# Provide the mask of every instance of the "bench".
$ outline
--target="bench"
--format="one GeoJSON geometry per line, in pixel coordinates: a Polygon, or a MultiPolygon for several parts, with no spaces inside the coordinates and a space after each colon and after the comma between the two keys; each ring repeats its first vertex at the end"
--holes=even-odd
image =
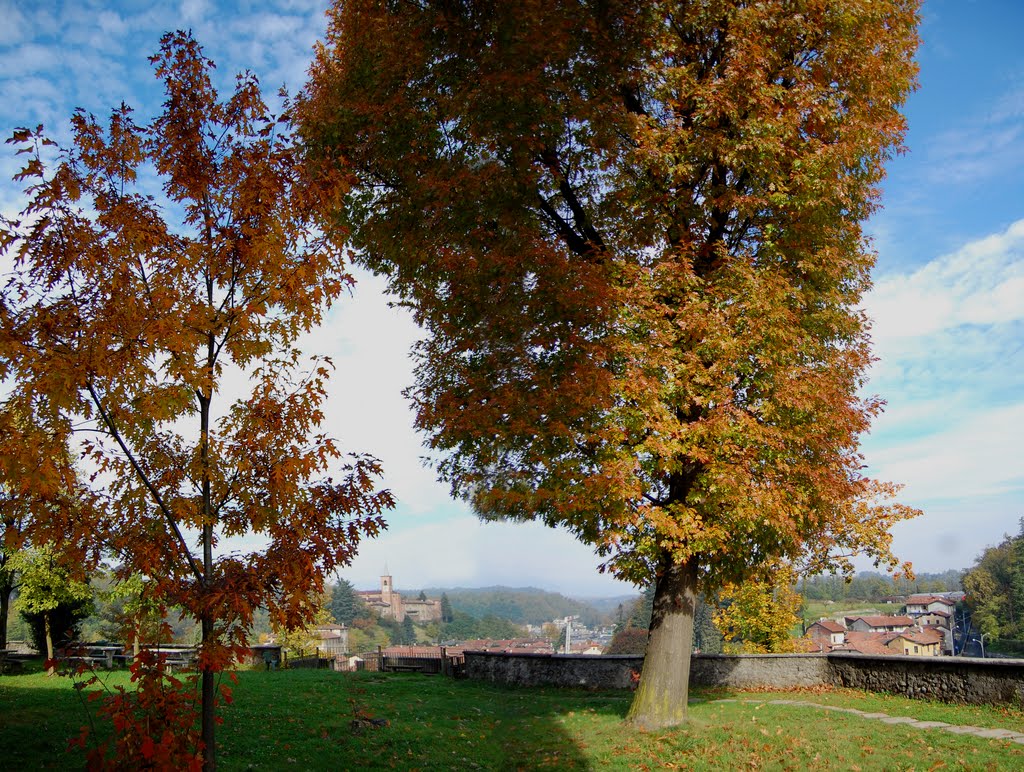
{"type": "Polygon", "coordinates": [[[418,664],[388,664],[386,668],[388,672],[424,672],[424,665],[418,664]]]}

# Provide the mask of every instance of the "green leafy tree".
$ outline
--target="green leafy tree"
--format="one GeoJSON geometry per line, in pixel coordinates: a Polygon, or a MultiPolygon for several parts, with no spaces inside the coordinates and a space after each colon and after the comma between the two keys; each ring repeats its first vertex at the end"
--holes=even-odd
{"type": "Polygon", "coordinates": [[[1023,589],[1024,559],[1024,525],[1021,534],[1016,537],[1006,536],[1000,544],[987,548],[979,558],[975,567],[965,573],[962,580],[963,588],[966,594],[965,603],[970,612],[973,623],[984,633],[995,638],[1024,638],[1024,595],[1018,589],[1023,589]]]}
{"type": "Polygon", "coordinates": [[[332,617],[339,624],[351,625],[355,618],[366,615],[366,608],[365,604],[356,592],[352,583],[341,577],[338,582],[332,587],[328,607],[332,617]]]}
{"type": "Polygon", "coordinates": [[[442,593],[440,601],[441,605],[441,621],[446,624],[452,622],[454,618],[454,614],[451,603],[446,593],[442,593]]]}
{"type": "Polygon", "coordinates": [[[698,596],[698,600],[694,618],[694,649],[706,654],[717,654],[723,652],[723,636],[714,621],[714,607],[705,601],[704,596],[698,596]]]}
{"type": "Polygon", "coordinates": [[[415,645],[417,638],[416,629],[413,621],[411,617],[407,616],[403,619],[402,626],[402,635],[403,643],[407,645],[415,645]]]}
{"type": "Polygon", "coordinates": [[[92,613],[92,591],[80,566],[69,560],[55,548],[48,544],[19,552],[11,558],[12,567],[20,573],[20,587],[17,602],[18,610],[33,626],[40,649],[45,651],[50,675],[55,673],[55,643],[64,644],[75,636],[77,623],[92,613]]]}
{"type": "Polygon", "coordinates": [[[861,301],[874,260],[862,224],[877,205],[885,161],[899,149],[906,126],[900,110],[914,81],[919,0],[526,0],[516,3],[337,1],[297,114],[311,159],[348,172],[339,219],[352,229],[352,246],[366,266],[389,277],[391,288],[425,329],[411,395],[442,477],[486,519],[541,520],[593,544],[616,576],[655,590],[648,654],[627,720],[651,728],[685,721],[696,595],[745,578],[781,558],[814,574],[833,566],[850,573],[853,552],[895,567],[889,527],[917,512],[889,501],[897,487],[864,478],[858,441],[882,403],[860,395],[871,356],[861,301]]]}

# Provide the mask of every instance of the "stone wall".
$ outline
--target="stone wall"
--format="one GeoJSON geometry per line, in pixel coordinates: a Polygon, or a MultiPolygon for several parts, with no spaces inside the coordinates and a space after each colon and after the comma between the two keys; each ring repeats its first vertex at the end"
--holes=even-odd
{"type": "MultiPolygon", "coordinates": [[[[691,661],[691,685],[699,686],[791,688],[835,685],[896,694],[914,698],[970,703],[1024,703],[1024,660],[898,656],[872,656],[852,654],[798,654],[794,655],[694,655],[691,661]]],[[[466,651],[465,656],[465,675],[470,678],[513,685],[591,688],[630,688],[643,667],[643,658],[631,656],[516,654],[466,651]]]]}
{"type": "Polygon", "coordinates": [[[597,689],[630,688],[643,665],[643,657],[620,655],[573,655],[529,653],[511,654],[497,652],[465,651],[464,675],[471,679],[521,686],[549,686],[597,689]]]}
{"type": "Polygon", "coordinates": [[[999,703],[1024,704],[1024,659],[984,659],[959,657],[871,656],[847,654],[828,656],[833,684],[876,692],[886,692],[908,697],[960,703],[999,703]]]}
{"type": "Polygon", "coordinates": [[[697,686],[725,686],[742,689],[770,686],[777,688],[813,687],[831,683],[828,658],[824,655],[781,654],[777,655],[694,655],[691,659],[691,684],[697,686]]]}

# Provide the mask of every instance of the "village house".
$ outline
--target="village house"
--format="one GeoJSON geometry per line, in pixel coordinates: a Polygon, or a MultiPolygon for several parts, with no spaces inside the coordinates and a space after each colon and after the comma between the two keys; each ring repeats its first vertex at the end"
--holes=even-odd
{"type": "Polygon", "coordinates": [[[406,599],[399,593],[394,590],[393,581],[391,575],[382,575],[380,591],[357,591],[357,595],[361,598],[366,605],[375,610],[383,617],[402,622],[407,616],[417,623],[424,623],[441,620],[441,604],[439,600],[429,599],[406,599]]]}
{"type": "Polygon", "coordinates": [[[942,645],[943,637],[941,633],[932,629],[915,628],[895,634],[886,642],[886,646],[900,654],[930,656],[939,656],[942,652],[942,645]]]}
{"type": "Polygon", "coordinates": [[[945,633],[943,629],[917,626],[907,617],[863,616],[865,617],[846,617],[847,627],[834,620],[823,619],[808,627],[805,636],[812,641],[816,649],[824,653],[835,652],[848,652],[880,656],[899,654],[915,656],[940,656],[945,648],[945,633]]]}
{"type": "Polygon", "coordinates": [[[806,636],[816,643],[826,651],[832,647],[843,643],[845,639],[846,629],[844,626],[833,620],[823,618],[809,626],[806,632],[806,636]]]}
{"type": "Polygon", "coordinates": [[[316,628],[314,634],[317,640],[317,648],[328,657],[335,657],[348,653],[348,640],[349,630],[343,625],[324,625],[316,628]]]}
{"type": "Polygon", "coordinates": [[[955,608],[955,602],[945,597],[928,594],[909,595],[905,605],[905,613],[909,616],[916,618],[926,614],[938,612],[950,616],[955,608]]]}
{"type": "Polygon", "coordinates": [[[928,627],[939,627],[947,629],[951,629],[952,623],[952,614],[942,611],[929,611],[914,618],[917,625],[928,627]]]}
{"type": "Polygon", "coordinates": [[[915,624],[914,620],[908,616],[895,616],[871,615],[861,616],[845,617],[846,629],[858,632],[871,632],[875,633],[892,632],[900,632],[915,624]]]}

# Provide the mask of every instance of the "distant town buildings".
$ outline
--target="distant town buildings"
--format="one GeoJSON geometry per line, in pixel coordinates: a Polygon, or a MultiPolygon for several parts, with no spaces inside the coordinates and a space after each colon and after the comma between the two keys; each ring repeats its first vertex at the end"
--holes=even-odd
{"type": "Polygon", "coordinates": [[[361,598],[366,605],[378,612],[380,616],[402,622],[408,617],[415,623],[424,623],[441,620],[441,600],[427,599],[406,599],[394,589],[392,576],[386,574],[381,577],[380,591],[357,591],[357,595],[361,598]]]}
{"type": "Polygon", "coordinates": [[[846,616],[841,620],[821,619],[808,627],[805,635],[823,652],[852,652],[875,655],[901,654],[915,656],[938,656],[946,652],[952,653],[952,613],[955,603],[948,598],[932,595],[914,595],[907,599],[903,615],[894,616],[878,615],[846,616]]]}

